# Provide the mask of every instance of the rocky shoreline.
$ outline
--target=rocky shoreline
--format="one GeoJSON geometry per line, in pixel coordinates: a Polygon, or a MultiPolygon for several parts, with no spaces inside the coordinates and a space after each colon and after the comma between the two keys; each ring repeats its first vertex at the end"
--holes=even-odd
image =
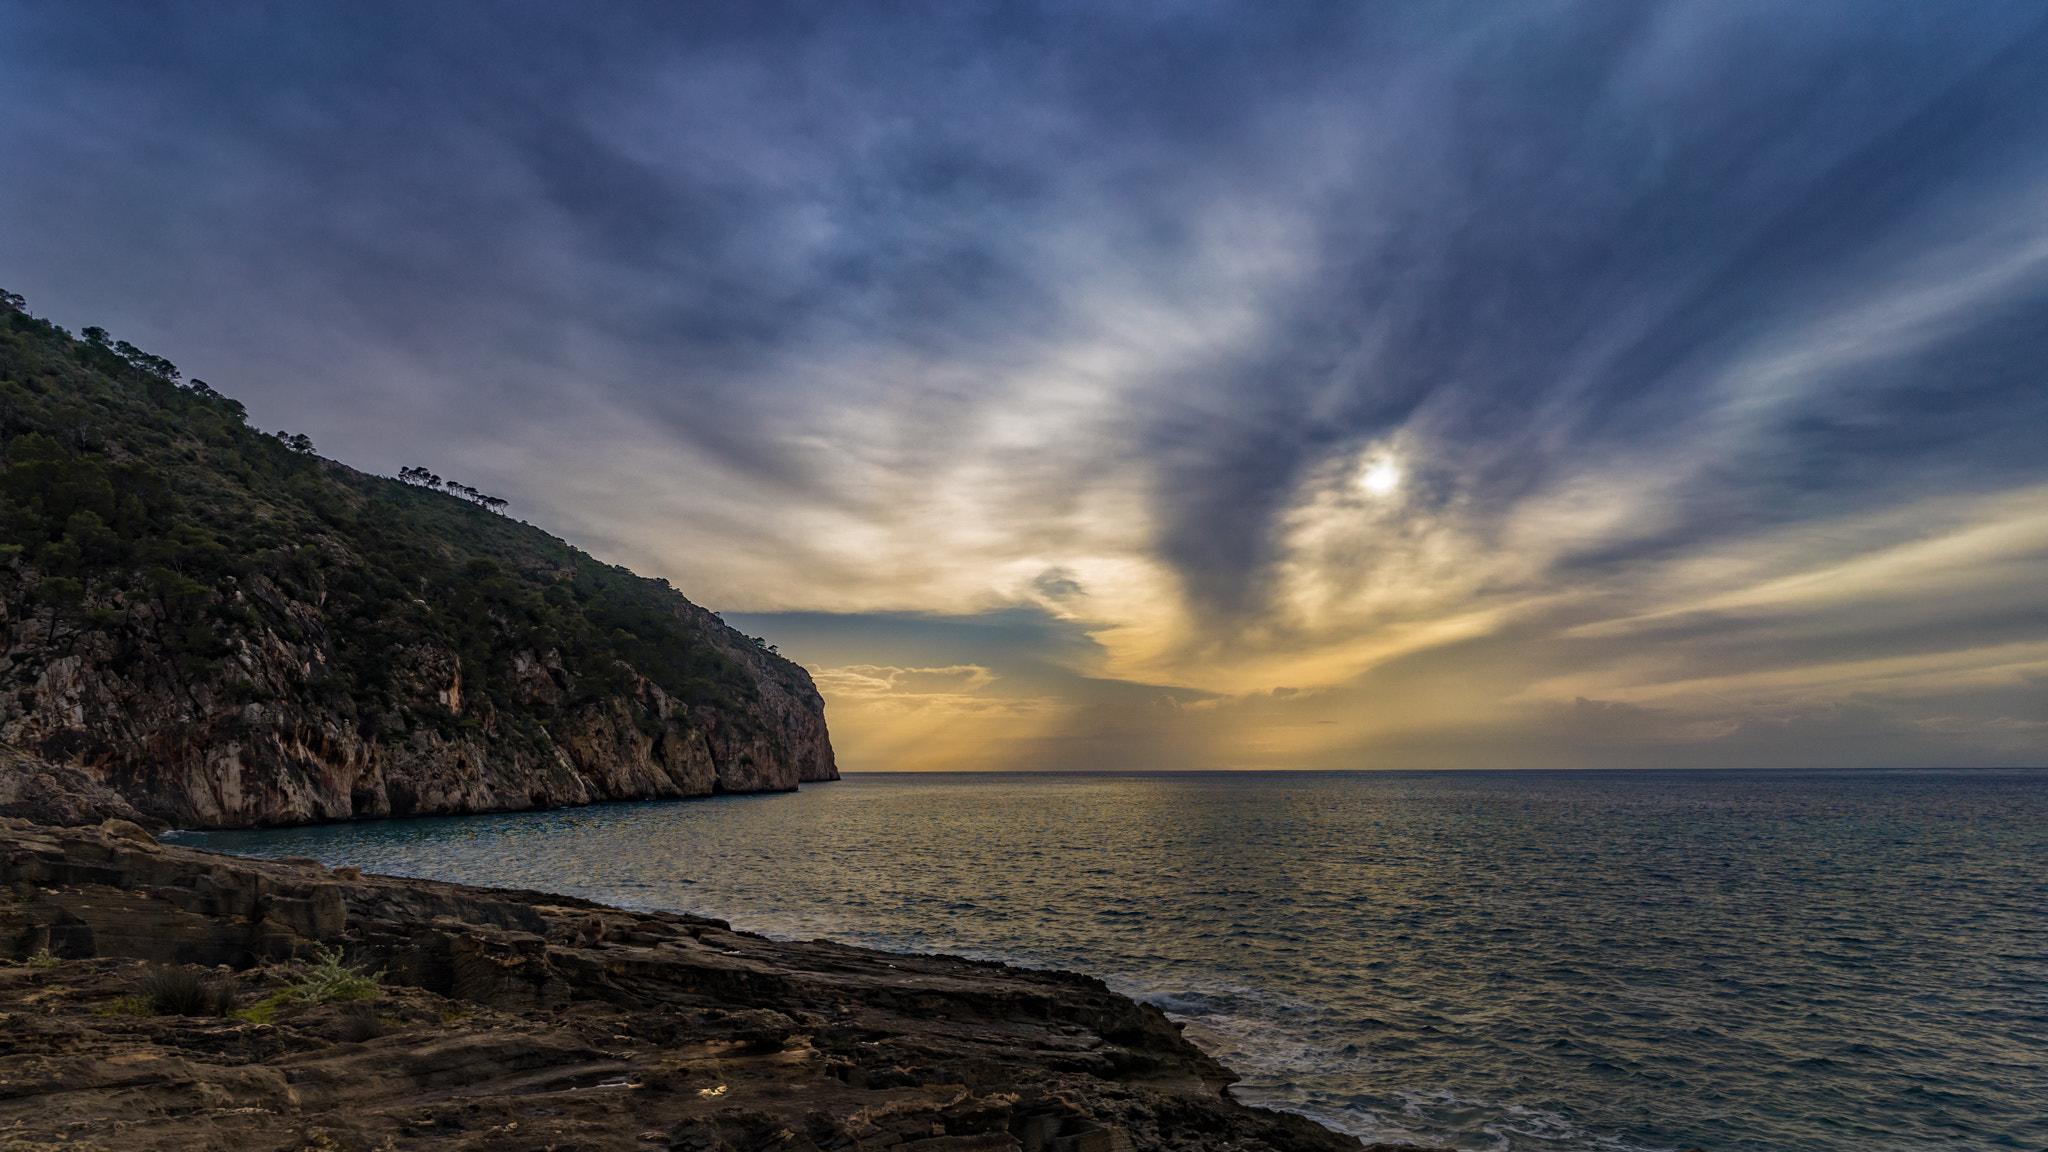
{"type": "Polygon", "coordinates": [[[1093,978],[941,956],[889,954],[821,941],[779,943],[703,917],[621,910],[569,897],[379,876],[304,860],[263,861],[161,844],[129,821],[70,829],[0,818],[0,1141],[0,1152],[250,1149],[292,1150],[531,1149],[535,1152],[637,1148],[798,1152],[1151,1152],[1156,1149],[1358,1152],[1361,1143],[1296,1116],[1238,1105],[1224,1091],[1235,1075],[1189,1043],[1159,1009],[1121,997],[1093,978]],[[165,985],[203,981],[210,1003],[188,1016],[165,1012],[165,985]],[[333,996],[317,977],[350,969],[380,977],[333,996]]]}

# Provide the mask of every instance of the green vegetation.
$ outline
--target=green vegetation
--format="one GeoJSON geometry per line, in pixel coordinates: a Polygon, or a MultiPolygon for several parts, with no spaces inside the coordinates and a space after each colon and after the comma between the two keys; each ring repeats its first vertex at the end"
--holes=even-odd
{"type": "Polygon", "coordinates": [[[30,627],[59,652],[96,633],[118,673],[137,661],[165,659],[185,681],[221,680],[238,702],[259,702],[284,691],[343,719],[369,740],[391,740],[425,726],[453,739],[480,726],[476,708],[440,708],[393,683],[403,653],[429,647],[458,656],[464,701],[488,699],[496,728],[488,738],[532,748],[546,743],[541,716],[515,689],[517,653],[553,653],[566,686],[560,708],[621,697],[636,671],[683,704],[737,705],[758,695],[750,675],[701,636],[672,587],[608,565],[494,510],[504,502],[469,489],[370,476],[318,458],[304,435],[266,434],[249,427],[243,406],[160,358],[89,327],[80,339],[26,312],[19,296],[3,294],[0,314],[0,593],[28,609],[30,627]],[[257,641],[265,632],[327,653],[303,682],[285,687],[236,679],[231,660],[239,639],[257,641]]]}
{"type": "Polygon", "coordinates": [[[363,972],[359,967],[345,965],[343,954],[339,949],[320,949],[317,962],[309,966],[290,984],[283,989],[283,994],[292,1002],[308,1006],[335,1000],[357,1000],[374,998],[380,993],[381,974],[363,972]]]}
{"type": "Polygon", "coordinates": [[[347,965],[340,949],[320,949],[314,963],[273,972],[272,979],[281,982],[270,994],[247,1007],[232,1013],[235,1017],[254,1023],[272,1023],[281,1011],[309,1007],[332,1001],[363,1001],[375,999],[381,992],[381,973],[366,973],[358,966],[347,965]]]}
{"type": "Polygon", "coordinates": [[[232,1014],[235,1018],[258,1024],[268,1024],[273,1022],[280,1010],[294,1005],[287,992],[279,991],[266,996],[248,1007],[239,1010],[232,1014]]]}
{"type": "Polygon", "coordinates": [[[47,947],[39,949],[24,962],[28,967],[38,969],[53,969],[60,966],[61,960],[51,955],[47,947]]]}
{"type": "Polygon", "coordinates": [[[109,1017],[117,1016],[150,1017],[157,1013],[149,1000],[141,996],[127,995],[119,997],[108,1003],[92,1009],[94,1015],[109,1017]]]}

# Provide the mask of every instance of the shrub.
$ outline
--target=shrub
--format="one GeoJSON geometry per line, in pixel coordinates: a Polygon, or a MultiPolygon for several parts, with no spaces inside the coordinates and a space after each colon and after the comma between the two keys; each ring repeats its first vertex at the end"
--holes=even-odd
{"type": "Polygon", "coordinates": [[[47,947],[39,949],[24,962],[29,967],[39,969],[50,969],[58,967],[61,963],[59,959],[51,955],[47,947]]]}
{"type": "Polygon", "coordinates": [[[285,989],[288,998],[300,1004],[311,1005],[337,1000],[357,1000],[374,998],[378,995],[381,974],[364,973],[360,968],[344,964],[342,951],[337,948],[318,950],[319,962],[311,966],[291,985],[285,989]]]}
{"type": "Polygon", "coordinates": [[[144,981],[144,998],[158,1014],[189,1016],[229,1016],[235,1010],[235,990],[230,980],[187,966],[168,966],[152,969],[144,981]]]}

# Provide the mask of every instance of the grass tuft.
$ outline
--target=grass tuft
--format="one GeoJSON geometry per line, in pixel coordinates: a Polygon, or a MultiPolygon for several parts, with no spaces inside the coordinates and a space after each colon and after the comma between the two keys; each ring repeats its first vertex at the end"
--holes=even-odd
{"type": "Polygon", "coordinates": [[[280,1009],[291,1003],[288,993],[279,990],[251,1005],[234,1013],[233,1017],[257,1024],[269,1024],[273,1022],[280,1009]]]}
{"type": "Polygon", "coordinates": [[[152,969],[144,980],[144,996],[157,1013],[165,1015],[226,1017],[235,1011],[235,991],[231,981],[189,966],[166,966],[152,969]]]}
{"type": "Polygon", "coordinates": [[[377,1015],[375,1000],[357,1000],[344,1011],[342,1030],[345,1040],[359,1043],[388,1035],[402,1027],[402,1021],[377,1015]]]}
{"type": "Polygon", "coordinates": [[[94,1015],[106,1017],[121,1016],[148,1017],[155,1014],[152,1004],[142,996],[121,996],[110,1003],[91,1009],[94,1015]]]}

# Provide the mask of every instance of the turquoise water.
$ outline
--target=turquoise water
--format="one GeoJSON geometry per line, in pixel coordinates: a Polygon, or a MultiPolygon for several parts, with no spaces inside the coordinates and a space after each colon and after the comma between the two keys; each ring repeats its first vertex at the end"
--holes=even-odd
{"type": "Polygon", "coordinates": [[[1294,1110],[1355,1134],[1496,1150],[2048,1148],[2048,772],[1213,774],[1103,776],[861,775],[790,794],[256,832],[178,834],[186,843],[258,855],[304,855],[384,872],[559,891],[624,905],[705,913],[778,938],[826,937],[889,949],[950,952],[1091,972],[1189,1022],[1188,1033],[1246,1076],[1239,1099],[1294,1110]]]}

